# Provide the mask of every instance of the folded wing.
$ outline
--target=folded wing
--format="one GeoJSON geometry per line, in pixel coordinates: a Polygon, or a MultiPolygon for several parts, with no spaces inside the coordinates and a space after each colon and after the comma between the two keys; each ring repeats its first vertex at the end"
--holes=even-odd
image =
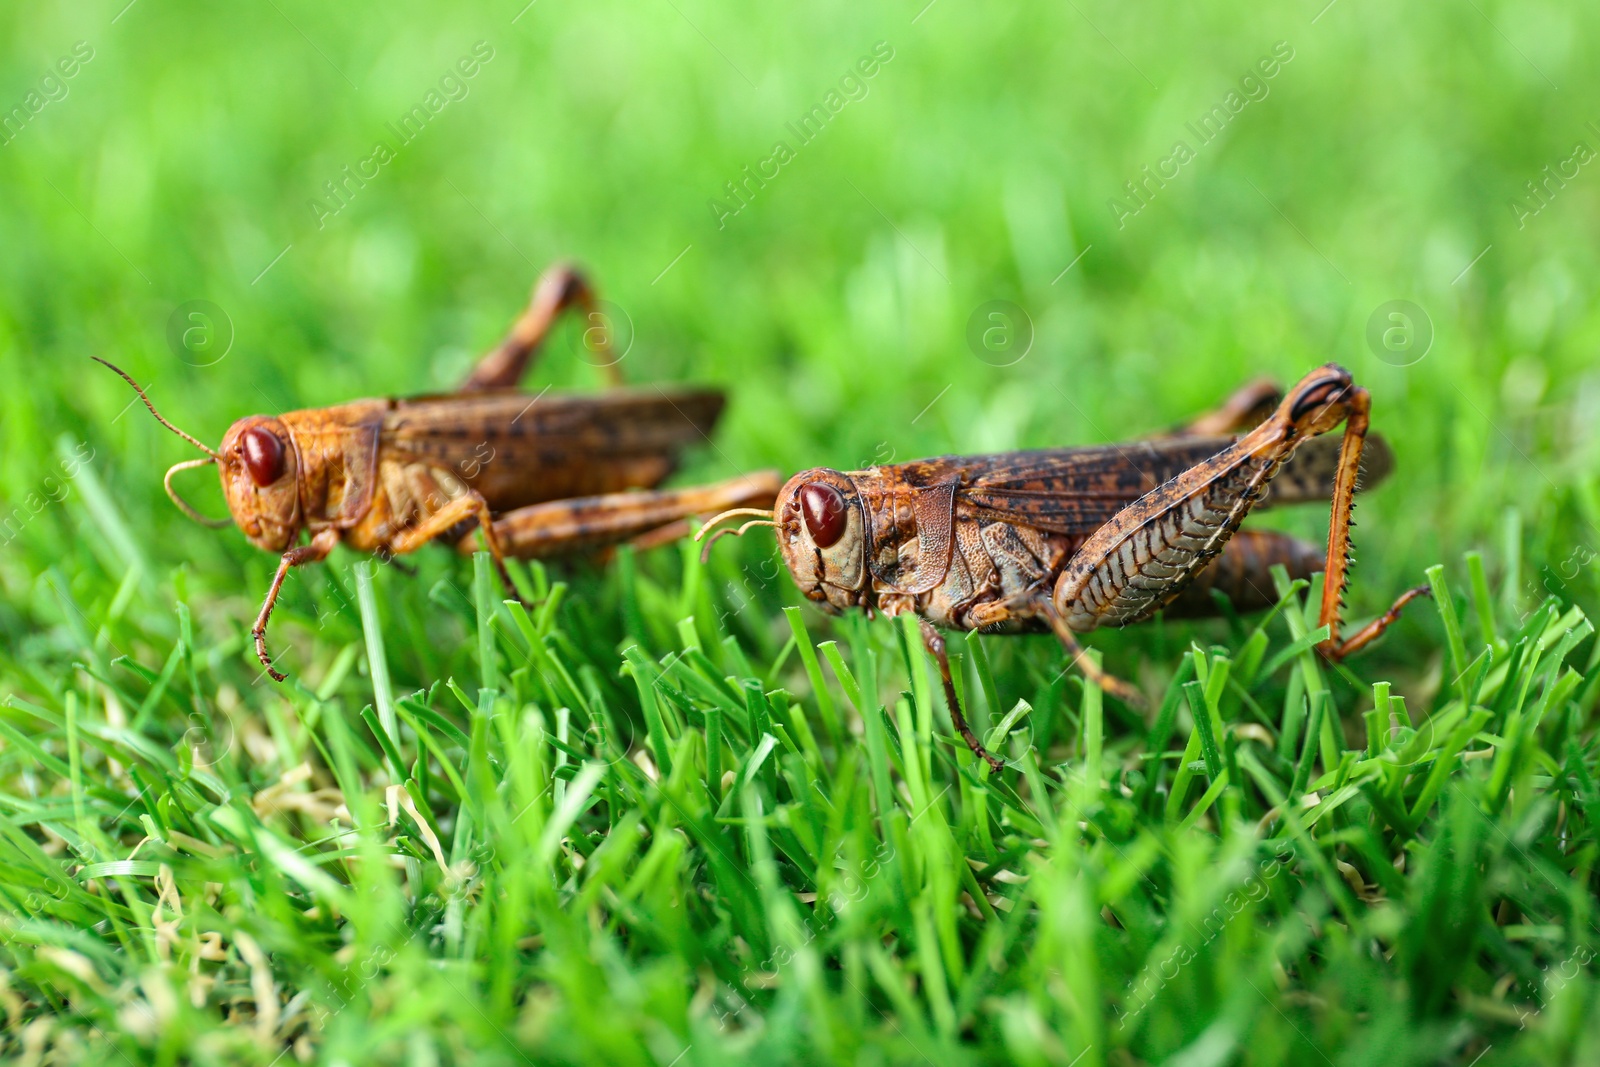
{"type": "MultiPolygon", "coordinates": [[[[1230,437],[1177,437],[1115,445],[1014,452],[991,457],[991,464],[968,470],[955,500],[958,512],[1069,535],[1087,536],[1145,493],[1233,444],[1230,437]]],[[[1341,440],[1329,435],[1305,441],[1268,487],[1259,507],[1330,499],[1341,440]]],[[[1393,454],[1381,437],[1369,435],[1362,459],[1362,483],[1369,488],[1393,470],[1393,454]]]]}
{"type": "Polygon", "coordinates": [[[673,472],[684,450],[707,440],[724,406],[724,397],[716,390],[673,388],[621,389],[594,395],[535,394],[507,391],[396,400],[382,423],[386,454],[447,466],[484,495],[493,511],[499,512],[556,499],[603,494],[631,488],[653,488],[673,472]]]}

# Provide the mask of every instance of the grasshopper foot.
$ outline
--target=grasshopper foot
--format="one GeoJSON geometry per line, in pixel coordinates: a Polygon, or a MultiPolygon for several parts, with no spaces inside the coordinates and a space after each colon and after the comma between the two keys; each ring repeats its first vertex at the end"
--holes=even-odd
{"type": "Polygon", "coordinates": [[[994,774],[998,775],[1003,771],[1005,763],[986,749],[970,728],[963,724],[960,731],[963,739],[973,753],[988,764],[994,774]]]}
{"type": "Polygon", "coordinates": [[[252,629],[252,635],[257,656],[269,675],[277,682],[285,682],[287,675],[273,668],[273,661],[266,648],[264,637],[264,629],[252,629]]]}
{"type": "Polygon", "coordinates": [[[1397,621],[1406,605],[1419,596],[1432,596],[1432,588],[1427,585],[1421,585],[1407,590],[1399,596],[1391,607],[1381,615],[1349,637],[1339,641],[1336,637],[1318,646],[1318,651],[1326,658],[1333,662],[1338,662],[1362,649],[1382,635],[1390,625],[1397,621]]]}
{"type": "Polygon", "coordinates": [[[530,606],[518,590],[504,561],[497,553],[493,560],[508,599],[514,600],[525,607],[530,606]]]}

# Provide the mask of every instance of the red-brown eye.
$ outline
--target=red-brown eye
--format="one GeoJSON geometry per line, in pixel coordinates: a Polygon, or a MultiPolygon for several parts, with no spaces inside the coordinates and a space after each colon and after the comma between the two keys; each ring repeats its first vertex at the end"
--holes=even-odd
{"type": "Polygon", "coordinates": [[[827,548],[837,543],[844,534],[847,526],[846,504],[843,495],[835,488],[824,483],[812,482],[803,486],[800,492],[800,501],[804,522],[814,544],[820,548],[827,548]]]}
{"type": "Polygon", "coordinates": [[[285,473],[285,444],[279,436],[261,427],[254,427],[241,434],[241,444],[245,464],[255,486],[264,488],[278,481],[285,473]]]}

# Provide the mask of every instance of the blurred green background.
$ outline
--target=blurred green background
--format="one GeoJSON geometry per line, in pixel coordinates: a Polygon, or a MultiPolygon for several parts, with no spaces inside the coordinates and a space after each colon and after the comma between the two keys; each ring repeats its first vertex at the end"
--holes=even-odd
{"type": "MultiPolygon", "coordinates": [[[[998,10],[961,1],[754,7],[684,1],[331,7],[290,0],[242,6],[117,0],[105,5],[7,5],[0,19],[0,299],[0,693],[59,692],[92,644],[157,668],[181,628],[173,600],[192,606],[207,692],[267,709],[244,637],[275,562],[234,532],[197,528],[163,497],[161,472],[193,451],[152,422],[92,354],[128,368],[175,423],[212,443],[241,415],[448,388],[505,331],[543,267],[564,257],[586,265],[630,334],[626,378],[725,385],[733,400],[714,445],[693,456],[679,482],[761,468],[854,467],[933,454],[1122,440],[1175,424],[1263,374],[1290,383],[1324,360],[1344,362],[1374,394],[1373,425],[1392,442],[1399,468],[1359,509],[1352,614],[1369,618],[1438,561],[1459,577],[1462,552],[1480,548],[1513,617],[1549,592],[1593,606],[1600,541],[1600,317],[1597,312],[1600,117],[1596,11],[1547,1],[1388,5],[1350,0],[1141,8],[1092,0],[998,10]],[[396,152],[341,202],[325,190],[383,141],[396,152]],[[388,129],[433,93],[440,108],[408,144],[388,129]],[[804,144],[791,125],[832,101],[839,110],[804,144]],[[63,482],[58,464],[77,448],[93,452],[85,473],[63,482]],[[1229,121],[1209,140],[1193,129],[1218,107],[1229,121]],[[766,167],[740,203],[726,186],[766,167]],[[203,323],[185,318],[196,300],[221,310],[203,323]]],[[[442,551],[418,554],[419,578],[379,570],[397,690],[471,672],[471,612],[436,611],[444,581],[466,587],[470,566],[442,551]]],[[[316,617],[350,555],[290,583],[274,627],[290,662],[314,682],[363,632],[348,602],[322,632],[316,617]]],[[[1359,669],[1425,690],[1438,684],[1444,639],[1435,612],[1414,611],[1359,669]]],[[[995,649],[997,673],[1008,698],[1059,682],[1060,651],[1044,639],[995,649]]],[[[529,386],[600,387],[570,324],[556,338],[529,386]]],[[[599,606],[571,623],[619,641],[616,584],[585,574],[574,599],[599,606]]],[[[1145,652],[1170,673],[1181,647],[1132,632],[1094,639],[1115,667],[1145,652]]],[[[798,597],[774,581],[742,634],[770,657],[786,634],[775,605],[798,597]]],[[[1327,514],[1313,507],[1265,521],[1318,538],[1327,514]]],[[[638,563],[668,589],[679,557],[663,550],[638,563]]],[[[191,495],[216,515],[221,496],[197,474],[191,495]]],[[[673,640],[667,609],[648,613],[662,648],[673,640]]],[[[763,560],[772,545],[750,536],[734,559],[763,560]]]]}
{"type": "MultiPolygon", "coordinates": [[[[1401,469],[1362,509],[1355,608],[1371,612],[1426,564],[1498,538],[1507,506],[1520,507],[1533,560],[1557,564],[1600,539],[1593,483],[1600,398],[1593,289],[1600,182],[1586,165],[1542,206],[1523,187],[1599,140],[1590,49],[1598,20],[1566,5],[1245,4],[1161,13],[1091,2],[996,12],[949,0],[872,10],[844,4],[750,11],[676,0],[655,5],[404,5],[344,10],[285,2],[231,10],[141,0],[122,6],[21,5],[5,13],[3,105],[49,100],[0,150],[0,488],[12,510],[40,491],[61,434],[92,445],[98,470],[160,571],[184,562],[219,595],[265,564],[237,535],[196,529],[161,498],[159,473],[189,450],[128,404],[127,387],[86,360],[103,354],[137,375],[176,423],[211,441],[242,414],[444,388],[509,324],[538,270],[561,256],[583,262],[632,326],[629,379],[723,383],[734,400],[718,440],[686,476],[1125,438],[1169,425],[1262,373],[1290,381],[1325,359],[1344,361],[1375,394],[1374,424],[1394,441],[1401,469]],[[1365,339],[1370,315],[1396,298],[1421,307],[1434,335],[1425,356],[1379,359],[1365,339]],[[1020,306],[1034,335],[1024,358],[975,355],[966,338],[973,312],[994,299],[1020,306]],[[168,344],[168,319],[194,299],[215,303],[234,333],[225,359],[168,344]],[[493,55],[409,145],[387,130],[477,46],[493,55]],[[892,55],[809,144],[789,129],[877,47],[892,55]],[[1189,129],[1277,49],[1292,56],[1210,143],[1189,129]],[[335,215],[323,184],[370,157],[379,139],[399,150],[335,215]],[[1134,215],[1124,185],[1168,159],[1181,139],[1195,155],[1134,215]],[[782,140],[794,155],[736,214],[724,184],[764,165],[782,140]],[[39,86],[79,41],[93,52],[54,101],[39,86]]],[[[90,515],[70,497],[31,520],[0,556],[8,630],[37,624],[25,606],[43,560],[71,575],[109,560],[90,515]]],[[[596,386],[568,330],[532,382],[596,386]]],[[[1314,534],[1321,516],[1282,520],[1314,534]]]]}

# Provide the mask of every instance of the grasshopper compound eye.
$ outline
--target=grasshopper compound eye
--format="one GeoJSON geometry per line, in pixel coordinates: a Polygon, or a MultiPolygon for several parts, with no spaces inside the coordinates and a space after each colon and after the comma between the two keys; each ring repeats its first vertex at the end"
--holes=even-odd
{"type": "Polygon", "coordinates": [[[255,427],[243,432],[240,442],[245,464],[252,480],[257,487],[264,488],[277,482],[285,474],[285,444],[278,435],[262,427],[255,427]]]}
{"type": "Polygon", "coordinates": [[[827,548],[837,543],[844,534],[847,527],[846,503],[842,494],[834,487],[822,482],[811,482],[802,487],[799,495],[804,522],[814,544],[819,548],[827,548]]]}

